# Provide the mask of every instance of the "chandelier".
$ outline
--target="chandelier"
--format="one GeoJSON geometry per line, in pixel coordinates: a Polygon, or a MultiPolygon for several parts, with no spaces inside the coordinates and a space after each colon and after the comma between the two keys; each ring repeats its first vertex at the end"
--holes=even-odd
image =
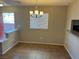
{"type": "Polygon", "coordinates": [[[37,5],[37,0],[36,1],[36,5],[35,10],[31,10],[29,11],[30,15],[31,16],[35,18],[37,18],[43,16],[44,12],[42,11],[40,11],[36,8],[38,8],[37,5]]]}

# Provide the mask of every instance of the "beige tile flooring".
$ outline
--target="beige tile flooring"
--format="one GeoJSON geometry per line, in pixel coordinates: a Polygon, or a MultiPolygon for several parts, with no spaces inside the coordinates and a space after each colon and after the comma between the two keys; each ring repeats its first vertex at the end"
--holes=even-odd
{"type": "Polygon", "coordinates": [[[35,44],[30,44],[20,43],[18,44],[5,54],[1,57],[0,58],[1,59],[71,59],[67,52],[63,46],[49,45],[35,44]]]}

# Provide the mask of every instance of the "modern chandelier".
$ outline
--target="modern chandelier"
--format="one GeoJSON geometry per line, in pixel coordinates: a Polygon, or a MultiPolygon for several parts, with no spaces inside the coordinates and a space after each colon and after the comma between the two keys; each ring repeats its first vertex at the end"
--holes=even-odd
{"type": "Polygon", "coordinates": [[[35,18],[39,18],[39,17],[43,16],[44,12],[42,11],[40,11],[36,8],[38,8],[37,5],[37,0],[36,1],[35,10],[31,10],[29,11],[30,15],[31,16],[35,18]]]}

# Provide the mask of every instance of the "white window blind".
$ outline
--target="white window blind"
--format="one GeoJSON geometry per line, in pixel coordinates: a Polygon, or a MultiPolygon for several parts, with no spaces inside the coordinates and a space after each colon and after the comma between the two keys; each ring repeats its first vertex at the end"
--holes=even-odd
{"type": "Polygon", "coordinates": [[[45,14],[41,17],[35,18],[31,16],[30,17],[30,29],[48,29],[48,13],[45,14]]]}
{"type": "Polygon", "coordinates": [[[14,13],[3,13],[3,22],[6,23],[10,23],[14,24],[15,23],[14,18],[14,13]]]}

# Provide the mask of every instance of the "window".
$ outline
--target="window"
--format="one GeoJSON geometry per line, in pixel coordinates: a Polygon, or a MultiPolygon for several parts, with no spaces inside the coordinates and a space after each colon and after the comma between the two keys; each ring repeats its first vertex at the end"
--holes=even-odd
{"type": "Polygon", "coordinates": [[[4,26],[4,30],[6,33],[11,32],[15,30],[15,24],[14,13],[3,13],[3,20],[4,26]]]}
{"type": "Polygon", "coordinates": [[[3,22],[5,23],[9,23],[14,24],[15,23],[14,18],[14,13],[3,13],[3,22]]]}
{"type": "Polygon", "coordinates": [[[30,17],[30,29],[48,29],[48,13],[46,13],[41,17],[35,18],[31,16],[30,17]]]}

